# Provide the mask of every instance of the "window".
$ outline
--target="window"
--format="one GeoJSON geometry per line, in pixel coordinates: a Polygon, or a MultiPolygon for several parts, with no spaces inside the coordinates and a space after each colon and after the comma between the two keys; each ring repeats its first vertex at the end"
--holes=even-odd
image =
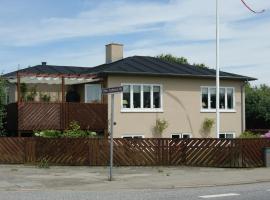
{"type": "Polygon", "coordinates": [[[203,109],[207,109],[209,105],[208,104],[208,88],[202,88],[202,107],[203,109]]]}
{"type": "Polygon", "coordinates": [[[143,108],[151,108],[151,86],[143,86],[143,108]]]}
{"type": "MultiPolygon", "coordinates": [[[[204,111],[215,111],[216,109],[216,88],[214,87],[201,87],[201,110],[204,111]]],[[[220,106],[221,111],[234,111],[235,107],[234,88],[228,87],[221,87],[220,90],[220,103],[219,108],[220,106]]]]}
{"type": "Polygon", "coordinates": [[[233,109],[234,105],[234,99],[233,95],[234,97],[234,92],[232,88],[228,88],[227,91],[227,103],[228,109],[233,109]]]}
{"type": "Polygon", "coordinates": [[[160,99],[160,86],[153,86],[153,92],[154,104],[154,108],[161,108],[160,101],[161,97],[160,99]]]}
{"type": "Polygon", "coordinates": [[[216,89],[214,88],[210,88],[210,108],[212,109],[216,109],[216,89]]]}
{"type": "Polygon", "coordinates": [[[85,87],[85,103],[93,103],[100,102],[101,100],[101,85],[99,84],[86,84],[85,87]]]}
{"type": "Polygon", "coordinates": [[[123,87],[123,99],[122,103],[123,102],[122,104],[123,108],[130,108],[130,86],[126,85],[124,86],[123,87]]]}
{"type": "Polygon", "coordinates": [[[122,138],[127,139],[140,139],[144,138],[144,135],[123,135],[122,138]]]}
{"type": "Polygon", "coordinates": [[[141,108],[141,86],[139,85],[133,85],[133,108],[141,108]]]}
{"type": "Polygon", "coordinates": [[[161,85],[153,84],[122,84],[124,88],[124,90],[122,96],[122,107],[121,111],[126,112],[162,112],[162,87],[161,85]]]}
{"type": "Polygon", "coordinates": [[[222,139],[230,139],[235,138],[235,133],[219,133],[219,138],[222,139]]]}
{"type": "Polygon", "coordinates": [[[172,139],[178,139],[182,138],[183,139],[187,139],[191,138],[191,134],[189,133],[175,133],[171,135],[172,139]]]}

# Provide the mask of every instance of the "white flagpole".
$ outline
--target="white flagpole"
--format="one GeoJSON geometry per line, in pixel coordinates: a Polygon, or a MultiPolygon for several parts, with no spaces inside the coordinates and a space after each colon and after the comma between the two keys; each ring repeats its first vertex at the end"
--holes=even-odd
{"type": "Polygon", "coordinates": [[[217,139],[219,137],[220,129],[220,97],[219,93],[220,89],[220,41],[219,24],[219,0],[216,0],[216,135],[217,139]]]}

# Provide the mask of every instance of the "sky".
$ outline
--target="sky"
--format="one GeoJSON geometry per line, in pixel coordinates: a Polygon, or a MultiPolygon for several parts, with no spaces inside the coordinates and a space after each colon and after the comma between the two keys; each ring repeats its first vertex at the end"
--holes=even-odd
{"type": "MultiPolygon", "coordinates": [[[[112,42],[124,44],[124,57],[136,55],[154,56],[168,53],[178,56],[184,56],[192,63],[204,63],[211,68],[215,68],[215,0],[93,0],[0,0],[0,71],[4,73],[39,64],[43,61],[53,65],[84,66],[96,66],[105,62],[105,45],[112,42]]],[[[220,0],[221,5],[220,20],[220,29],[221,39],[220,54],[221,70],[259,78],[254,84],[270,84],[270,0],[245,0],[255,10],[267,9],[263,14],[254,14],[247,10],[239,0],[220,0]]]]}

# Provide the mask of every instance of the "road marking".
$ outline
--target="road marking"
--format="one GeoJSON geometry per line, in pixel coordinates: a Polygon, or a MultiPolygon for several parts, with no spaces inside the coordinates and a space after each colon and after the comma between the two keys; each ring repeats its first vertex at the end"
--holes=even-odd
{"type": "Polygon", "coordinates": [[[203,199],[210,198],[214,198],[227,197],[234,196],[238,196],[241,194],[233,193],[229,193],[225,194],[221,194],[211,195],[199,196],[199,198],[205,198],[203,199]]]}

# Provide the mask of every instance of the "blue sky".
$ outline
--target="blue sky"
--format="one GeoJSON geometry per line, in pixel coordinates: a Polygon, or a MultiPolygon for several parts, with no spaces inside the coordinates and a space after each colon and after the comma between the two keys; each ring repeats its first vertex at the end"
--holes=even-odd
{"type": "MultiPolygon", "coordinates": [[[[38,64],[42,61],[46,61],[50,64],[82,66],[94,66],[105,62],[104,45],[111,42],[124,43],[124,56],[141,55],[148,55],[153,56],[163,53],[170,53],[177,56],[185,56],[192,62],[205,63],[211,67],[215,67],[215,0],[151,0],[56,0],[0,0],[0,69],[3,73],[21,68],[38,64]]],[[[227,71],[255,77],[259,79],[256,84],[266,83],[270,85],[270,4],[269,0],[246,0],[255,10],[268,9],[264,14],[256,15],[250,12],[242,5],[240,0],[221,1],[221,69],[227,71]]]]}

